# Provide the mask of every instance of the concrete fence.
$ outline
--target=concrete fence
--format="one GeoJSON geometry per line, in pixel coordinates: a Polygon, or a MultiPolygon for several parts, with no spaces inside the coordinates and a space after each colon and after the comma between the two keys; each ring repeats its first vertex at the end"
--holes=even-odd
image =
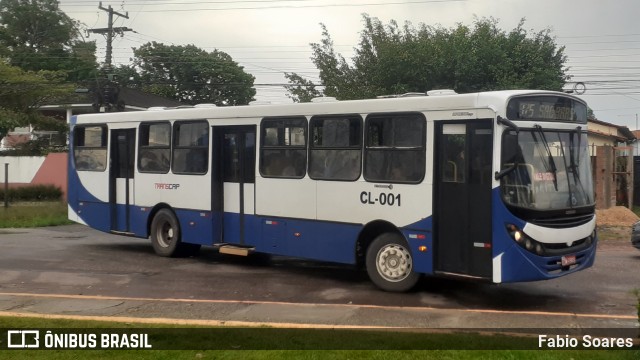
{"type": "Polygon", "coordinates": [[[66,200],[67,186],[67,153],[51,153],[46,156],[0,156],[0,181],[4,182],[5,176],[5,164],[9,164],[8,171],[8,181],[11,188],[34,184],[43,185],[53,185],[61,188],[66,200]]]}

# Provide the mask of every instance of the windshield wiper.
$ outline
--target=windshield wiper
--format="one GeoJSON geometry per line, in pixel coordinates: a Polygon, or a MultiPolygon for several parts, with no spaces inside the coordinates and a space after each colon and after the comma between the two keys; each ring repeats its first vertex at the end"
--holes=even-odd
{"type": "Polygon", "coordinates": [[[586,195],[586,191],[583,186],[581,182],[579,171],[580,154],[581,146],[581,128],[579,125],[575,130],[575,131],[570,133],[570,160],[569,171],[571,171],[573,175],[575,185],[581,190],[584,196],[586,195]],[[578,143],[577,148],[574,147],[574,133],[578,138],[578,143]]]}
{"type": "MultiPolygon", "coordinates": [[[[494,177],[497,181],[501,179],[512,172],[517,169],[520,164],[517,155],[512,165],[498,172],[498,171],[495,172],[494,177]]],[[[519,132],[520,130],[518,126],[513,122],[506,118],[499,116],[498,115],[497,120],[498,123],[506,126],[511,129],[515,131],[516,135],[516,143],[518,143],[519,132]]]]}
{"type": "MultiPolygon", "coordinates": [[[[548,165],[546,161],[542,161],[546,171],[548,172],[551,171],[553,175],[553,182],[555,190],[558,191],[557,172],[557,168],[548,143],[545,136],[543,129],[540,125],[534,125],[535,129],[541,137],[543,145],[547,155],[548,161],[548,165]]],[[[539,142],[534,132],[532,132],[532,136],[537,146],[539,146],[539,142]]]]}
{"type": "Polygon", "coordinates": [[[577,183],[579,180],[579,173],[578,171],[580,158],[579,160],[580,153],[579,155],[581,144],[581,128],[579,125],[575,130],[570,133],[570,148],[569,146],[570,154],[570,166],[569,168],[572,172],[577,183]],[[574,133],[578,138],[578,146],[574,148],[574,133]],[[577,153],[576,151],[577,148],[577,153]]]}
{"type": "MultiPolygon", "coordinates": [[[[573,133],[569,133],[570,151],[570,158],[569,162],[571,163],[567,167],[567,161],[566,156],[562,142],[558,133],[558,138],[560,145],[561,155],[564,163],[564,167],[567,171],[571,171],[573,174],[575,183],[580,182],[576,175],[576,171],[574,158],[573,153],[573,133]]],[[[569,198],[568,201],[568,205],[572,208],[575,204],[575,198],[573,194],[573,190],[567,174],[565,170],[565,176],[567,184],[568,194],[569,198]]]]}

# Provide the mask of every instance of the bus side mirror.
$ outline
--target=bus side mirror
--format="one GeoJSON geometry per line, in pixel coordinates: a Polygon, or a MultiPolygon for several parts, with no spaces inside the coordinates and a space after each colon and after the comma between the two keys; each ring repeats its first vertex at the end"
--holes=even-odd
{"type": "Polygon", "coordinates": [[[504,169],[499,172],[495,172],[495,180],[499,180],[505,176],[512,172],[517,168],[518,164],[514,164],[516,163],[513,164],[507,168],[504,169]]]}

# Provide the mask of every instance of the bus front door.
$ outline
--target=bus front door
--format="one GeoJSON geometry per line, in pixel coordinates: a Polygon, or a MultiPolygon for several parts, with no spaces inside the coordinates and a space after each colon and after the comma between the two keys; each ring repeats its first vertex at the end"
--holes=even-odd
{"type": "Polygon", "coordinates": [[[111,142],[110,146],[109,177],[109,192],[110,214],[111,231],[118,233],[131,233],[131,228],[130,205],[134,204],[134,177],[135,139],[136,129],[112,129],[110,135],[111,142]]]}
{"type": "Polygon", "coordinates": [[[256,142],[256,126],[213,126],[212,131],[213,136],[212,159],[212,201],[213,223],[213,243],[223,243],[245,245],[246,214],[255,214],[254,197],[256,142]]]}
{"type": "Polygon", "coordinates": [[[492,274],[492,223],[491,218],[492,208],[491,201],[493,141],[492,121],[488,120],[472,120],[463,122],[437,122],[435,127],[436,145],[434,173],[435,196],[434,201],[435,270],[440,273],[485,278],[490,278],[492,274]]]}

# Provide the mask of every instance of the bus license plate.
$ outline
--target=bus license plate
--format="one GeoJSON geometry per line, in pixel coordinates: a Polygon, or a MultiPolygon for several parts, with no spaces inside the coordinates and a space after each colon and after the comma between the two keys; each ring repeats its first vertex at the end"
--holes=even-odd
{"type": "Polygon", "coordinates": [[[562,256],[561,259],[561,265],[564,266],[568,266],[572,265],[576,263],[576,256],[574,255],[569,255],[565,256],[562,256]]]}

